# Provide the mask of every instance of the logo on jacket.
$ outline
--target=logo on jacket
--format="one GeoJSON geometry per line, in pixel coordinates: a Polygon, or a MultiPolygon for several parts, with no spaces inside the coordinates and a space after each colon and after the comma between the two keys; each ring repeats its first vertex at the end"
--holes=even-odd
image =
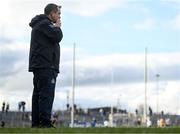
{"type": "Polygon", "coordinates": [[[52,84],[55,84],[55,80],[54,77],[51,81],[52,84]]]}

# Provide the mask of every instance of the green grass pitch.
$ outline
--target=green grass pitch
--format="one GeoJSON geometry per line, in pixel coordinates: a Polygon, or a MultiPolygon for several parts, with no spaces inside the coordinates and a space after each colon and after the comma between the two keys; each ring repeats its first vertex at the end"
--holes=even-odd
{"type": "Polygon", "coordinates": [[[13,133],[23,134],[28,133],[43,133],[41,134],[50,133],[79,133],[77,134],[84,133],[117,133],[180,133],[180,127],[175,127],[171,128],[59,128],[43,129],[25,128],[0,128],[0,133],[6,133],[4,134],[13,133]]]}

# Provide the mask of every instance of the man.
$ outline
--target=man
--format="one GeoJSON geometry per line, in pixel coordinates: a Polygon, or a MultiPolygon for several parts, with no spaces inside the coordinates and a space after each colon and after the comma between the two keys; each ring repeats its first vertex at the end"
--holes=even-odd
{"type": "Polygon", "coordinates": [[[55,87],[57,74],[59,73],[60,50],[59,42],[62,40],[63,35],[61,29],[61,16],[60,18],[61,10],[60,12],[61,6],[57,6],[56,4],[49,4],[45,7],[44,12],[44,14],[38,15],[34,17],[31,21],[29,25],[32,27],[31,38],[30,48],[29,61],[29,71],[34,73],[33,84],[34,86],[32,98],[32,127],[53,127],[51,123],[51,114],[54,97],[55,87]]]}

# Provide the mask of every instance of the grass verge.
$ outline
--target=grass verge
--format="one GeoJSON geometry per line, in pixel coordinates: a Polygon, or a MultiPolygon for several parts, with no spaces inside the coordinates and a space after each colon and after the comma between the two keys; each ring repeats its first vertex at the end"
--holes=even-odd
{"type": "Polygon", "coordinates": [[[0,128],[0,133],[7,133],[5,134],[12,133],[19,133],[23,134],[28,133],[60,133],[92,133],[180,133],[180,127],[173,127],[169,128],[59,128],[43,129],[25,128],[0,128]]]}

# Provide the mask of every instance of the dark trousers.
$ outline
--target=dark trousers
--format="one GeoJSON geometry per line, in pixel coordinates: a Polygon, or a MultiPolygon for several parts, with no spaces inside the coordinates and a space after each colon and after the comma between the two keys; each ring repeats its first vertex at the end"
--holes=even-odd
{"type": "Polygon", "coordinates": [[[32,98],[32,127],[49,127],[51,124],[51,117],[52,107],[54,99],[55,87],[57,74],[54,70],[50,69],[38,69],[33,72],[34,76],[33,81],[34,88],[32,98]]]}

